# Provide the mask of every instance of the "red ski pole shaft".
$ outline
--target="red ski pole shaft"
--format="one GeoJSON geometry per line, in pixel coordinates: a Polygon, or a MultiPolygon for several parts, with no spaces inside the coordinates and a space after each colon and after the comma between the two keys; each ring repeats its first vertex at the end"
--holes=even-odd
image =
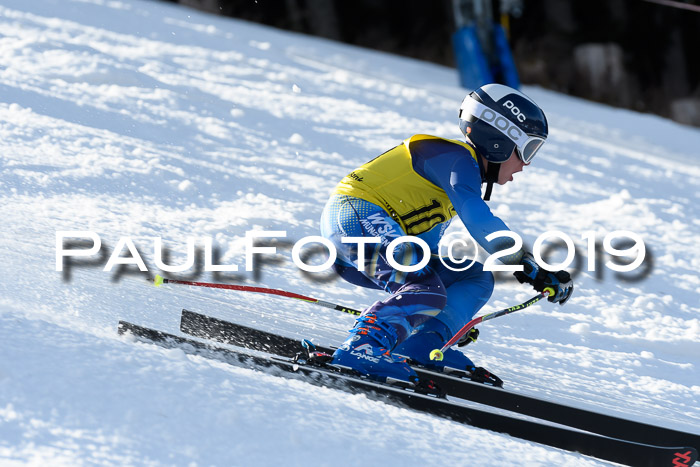
{"type": "Polygon", "coordinates": [[[503,316],[528,307],[536,303],[540,300],[550,295],[554,295],[554,290],[550,288],[546,288],[544,291],[535,296],[523,303],[498,311],[475,318],[470,321],[464,326],[440,349],[434,349],[430,354],[430,360],[442,360],[443,352],[460,340],[460,338],[481,322],[503,316]]]}
{"type": "Polygon", "coordinates": [[[295,293],[277,289],[230,284],[200,282],[181,280],[167,279],[157,274],[154,280],[154,285],[159,286],[162,284],[175,284],[201,287],[222,289],[275,295],[305,301],[320,306],[337,310],[346,313],[354,315],[360,315],[361,311],[333,303],[295,293]]]}

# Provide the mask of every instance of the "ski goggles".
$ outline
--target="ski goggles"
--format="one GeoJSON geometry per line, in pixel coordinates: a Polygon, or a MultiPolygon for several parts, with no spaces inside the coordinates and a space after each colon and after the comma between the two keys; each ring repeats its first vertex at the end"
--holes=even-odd
{"type": "Polygon", "coordinates": [[[528,135],[521,130],[517,125],[503,115],[484,105],[472,98],[468,98],[463,102],[461,110],[470,114],[493,127],[516,144],[516,152],[519,158],[526,164],[530,163],[539,149],[547,139],[533,135],[528,135]]]}
{"type": "Polygon", "coordinates": [[[516,152],[518,156],[525,164],[529,164],[532,160],[539,149],[544,143],[545,139],[541,137],[537,136],[532,136],[528,135],[528,138],[522,146],[516,143],[516,152]]]}

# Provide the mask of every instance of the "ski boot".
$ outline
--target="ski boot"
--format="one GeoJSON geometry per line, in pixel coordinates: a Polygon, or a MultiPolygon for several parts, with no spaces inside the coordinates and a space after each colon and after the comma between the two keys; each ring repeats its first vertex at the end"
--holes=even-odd
{"type": "MultiPolygon", "coordinates": [[[[446,325],[434,318],[416,329],[412,335],[395,349],[394,354],[403,356],[420,365],[430,370],[461,376],[476,382],[502,387],[502,380],[488,371],[481,367],[476,367],[472,361],[462,352],[453,348],[443,350],[443,359],[439,361],[430,359],[430,354],[432,350],[441,348],[450,339],[450,332],[446,325]]],[[[473,340],[477,337],[479,333],[472,333],[473,340]]]]}
{"type": "Polygon", "coordinates": [[[377,318],[375,314],[369,313],[358,318],[355,327],[349,331],[352,335],[333,353],[333,359],[330,364],[341,369],[354,371],[371,379],[383,382],[412,386],[418,383],[418,377],[405,359],[392,355],[391,350],[399,339],[394,327],[377,318]]]}

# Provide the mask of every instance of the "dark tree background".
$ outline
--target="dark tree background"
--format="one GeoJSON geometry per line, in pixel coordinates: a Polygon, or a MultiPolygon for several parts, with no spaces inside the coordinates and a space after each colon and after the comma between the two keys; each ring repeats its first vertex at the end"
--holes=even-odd
{"type": "MultiPolygon", "coordinates": [[[[646,112],[653,112],[687,124],[700,126],[700,12],[639,0],[524,0],[521,16],[510,19],[510,41],[522,83],[536,84],[572,95],[646,112]]],[[[399,1],[363,0],[170,0],[195,8],[286,29],[447,65],[454,66],[451,37],[455,27],[451,0],[403,0],[399,1]]],[[[494,18],[500,18],[499,0],[493,0],[494,18]]],[[[698,1],[687,0],[685,4],[698,5],[698,1]]]]}

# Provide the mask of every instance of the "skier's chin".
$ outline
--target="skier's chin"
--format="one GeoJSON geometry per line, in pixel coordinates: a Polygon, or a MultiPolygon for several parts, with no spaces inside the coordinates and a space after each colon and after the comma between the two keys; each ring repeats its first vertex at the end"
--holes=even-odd
{"type": "Polygon", "coordinates": [[[509,179],[505,180],[500,180],[496,183],[500,185],[505,185],[506,183],[514,181],[513,180],[512,174],[509,179]]]}

